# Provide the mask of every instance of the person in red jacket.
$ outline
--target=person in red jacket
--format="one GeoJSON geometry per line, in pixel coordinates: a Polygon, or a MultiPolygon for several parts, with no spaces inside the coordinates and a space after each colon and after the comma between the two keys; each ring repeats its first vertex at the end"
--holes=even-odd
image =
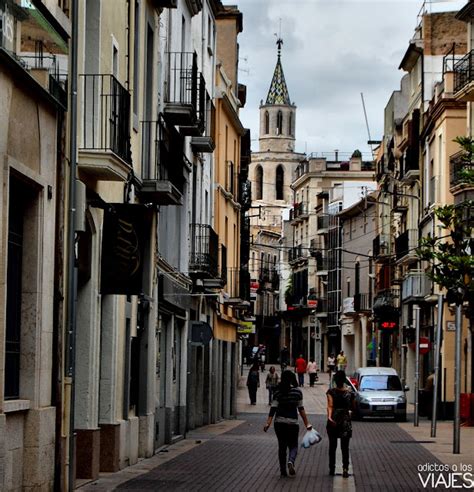
{"type": "Polygon", "coordinates": [[[298,382],[300,387],[304,387],[304,375],[306,371],[307,365],[307,363],[302,354],[300,354],[295,363],[295,372],[297,373],[298,377],[298,382]]]}

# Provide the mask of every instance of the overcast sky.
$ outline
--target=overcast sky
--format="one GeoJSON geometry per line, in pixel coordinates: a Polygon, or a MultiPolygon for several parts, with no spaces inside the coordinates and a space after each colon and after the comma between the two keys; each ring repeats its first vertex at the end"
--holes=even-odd
{"type": "MultiPolygon", "coordinates": [[[[247,104],[240,114],[245,127],[252,128],[252,150],[258,150],[259,103],[266,98],[276,62],[276,37],[281,19],[281,34],[283,39],[282,62],[291,100],[297,105],[296,128],[296,150],[311,152],[332,152],[335,148],[342,152],[351,152],[357,148],[369,155],[368,138],[360,94],[364,94],[372,140],[380,140],[383,130],[383,110],[393,90],[397,90],[403,73],[398,67],[418,22],[417,17],[424,2],[420,0],[235,0],[243,14],[244,31],[239,35],[240,51],[240,82],[247,84],[247,104]]],[[[432,11],[457,10],[465,4],[465,0],[438,0],[426,7],[432,11]]]]}

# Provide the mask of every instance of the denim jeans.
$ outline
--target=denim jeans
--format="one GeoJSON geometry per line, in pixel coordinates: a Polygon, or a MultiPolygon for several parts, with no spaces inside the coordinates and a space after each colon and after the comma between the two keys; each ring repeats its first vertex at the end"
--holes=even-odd
{"type": "Polygon", "coordinates": [[[287,461],[294,464],[296,459],[298,448],[298,443],[299,425],[295,424],[290,424],[275,422],[274,426],[278,441],[279,450],[278,451],[280,470],[282,474],[286,474],[287,461]],[[287,458],[287,449],[289,450],[288,459],[287,458]]]}
{"type": "Polygon", "coordinates": [[[297,373],[298,375],[298,381],[300,387],[304,386],[304,374],[306,373],[297,373]]]}

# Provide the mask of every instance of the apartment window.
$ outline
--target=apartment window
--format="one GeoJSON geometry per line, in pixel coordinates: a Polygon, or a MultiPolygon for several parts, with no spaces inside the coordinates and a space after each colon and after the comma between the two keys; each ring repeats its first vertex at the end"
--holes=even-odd
{"type": "Polygon", "coordinates": [[[269,134],[269,120],[270,120],[269,116],[269,112],[267,111],[265,111],[264,119],[265,127],[265,134],[269,134]]]}
{"type": "Polygon", "coordinates": [[[282,165],[277,166],[276,175],[276,199],[279,200],[283,200],[284,198],[283,188],[284,186],[284,170],[282,165]]]}
{"type": "Polygon", "coordinates": [[[260,200],[263,198],[263,169],[260,165],[256,167],[255,176],[255,199],[260,200]]]}
{"type": "Polygon", "coordinates": [[[9,206],[8,247],[7,288],[6,338],[5,369],[5,388],[4,393],[6,399],[19,398],[20,394],[20,356],[21,322],[22,282],[23,234],[24,208],[21,198],[21,192],[17,183],[11,182],[9,206]]]}
{"type": "Polygon", "coordinates": [[[184,16],[182,16],[181,29],[181,52],[187,51],[186,50],[186,20],[184,16]]]}
{"type": "Polygon", "coordinates": [[[112,53],[112,69],[113,75],[117,78],[118,78],[119,66],[118,51],[118,47],[115,41],[116,40],[113,40],[112,53]]]}
{"type": "Polygon", "coordinates": [[[283,133],[283,114],[281,110],[279,110],[277,114],[277,126],[276,131],[277,129],[277,135],[282,135],[283,133]]]}
{"type": "Polygon", "coordinates": [[[28,367],[20,371],[20,357],[22,336],[23,332],[32,333],[30,342],[35,343],[34,336],[36,325],[33,319],[22,319],[22,312],[35,312],[39,308],[33,300],[24,298],[23,293],[37,281],[38,250],[37,246],[39,243],[37,221],[39,204],[34,190],[15,177],[10,176],[8,215],[8,252],[7,275],[5,353],[5,380],[4,395],[5,399],[16,399],[29,396],[21,391],[21,378],[34,378],[34,376],[28,367]],[[24,280],[27,275],[29,285],[24,285],[24,280]],[[22,377],[19,373],[25,371],[22,377]],[[29,245],[25,249],[24,245],[29,245]]]}

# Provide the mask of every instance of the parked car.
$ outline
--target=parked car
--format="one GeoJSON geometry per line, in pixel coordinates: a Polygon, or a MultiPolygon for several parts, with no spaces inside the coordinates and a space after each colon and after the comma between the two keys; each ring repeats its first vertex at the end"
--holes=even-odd
{"type": "Polygon", "coordinates": [[[403,388],[400,379],[396,370],[392,368],[376,367],[366,367],[357,369],[354,375],[357,383],[357,390],[353,386],[356,396],[355,400],[356,402],[355,418],[374,417],[392,417],[399,421],[406,421],[406,409],[407,405],[406,394],[408,387],[403,388]]]}

